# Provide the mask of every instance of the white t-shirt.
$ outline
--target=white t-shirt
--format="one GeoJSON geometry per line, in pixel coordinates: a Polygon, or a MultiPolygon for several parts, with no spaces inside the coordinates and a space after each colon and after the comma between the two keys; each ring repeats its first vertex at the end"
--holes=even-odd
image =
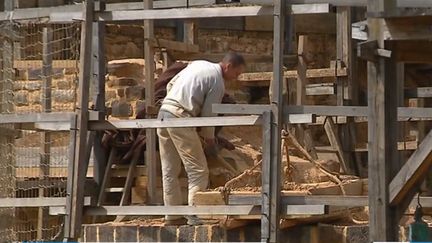
{"type": "MultiPolygon", "coordinates": [[[[216,114],[212,113],[212,104],[221,103],[225,91],[224,80],[222,74],[222,70],[219,64],[206,61],[193,61],[184,69],[180,72],[171,80],[167,86],[167,95],[163,101],[161,109],[173,113],[175,116],[175,108],[180,108],[187,112],[190,116],[197,117],[197,116],[206,117],[215,116],[216,114]]],[[[203,127],[201,131],[201,135],[206,138],[214,138],[214,127],[203,127]]]]}

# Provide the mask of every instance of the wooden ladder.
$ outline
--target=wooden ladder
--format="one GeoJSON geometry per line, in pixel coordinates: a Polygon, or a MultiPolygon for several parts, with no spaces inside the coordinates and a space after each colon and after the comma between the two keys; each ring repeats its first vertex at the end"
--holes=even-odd
{"type": "MultiPolygon", "coordinates": [[[[123,188],[108,187],[109,184],[112,177],[113,165],[115,161],[118,157],[118,153],[117,148],[113,147],[110,152],[107,164],[98,196],[97,201],[97,206],[102,206],[105,200],[106,196],[108,192],[121,192],[122,194],[120,201],[119,206],[123,206],[129,201],[131,194],[131,189],[133,181],[135,177],[135,173],[140,153],[134,153],[129,165],[128,171],[125,183],[123,188]]],[[[114,222],[119,222],[123,220],[125,216],[117,216],[114,222]]]]}

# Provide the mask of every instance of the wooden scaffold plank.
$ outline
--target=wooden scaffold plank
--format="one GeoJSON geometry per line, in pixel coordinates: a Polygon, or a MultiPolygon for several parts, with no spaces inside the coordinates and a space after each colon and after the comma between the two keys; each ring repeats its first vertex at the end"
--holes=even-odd
{"type": "MultiPolygon", "coordinates": [[[[389,185],[393,176],[398,172],[394,162],[398,161],[397,140],[397,85],[394,84],[396,77],[394,70],[396,70],[396,61],[379,55],[376,60],[368,61],[367,67],[368,71],[368,143],[370,144],[368,156],[368,168],[369,180],[374,183],[369,183],[369,241],[398,241],[398,236],[399,228],[398,224],[400,219],[395,208],[390,207],[389,202],[389,185]]],[[[369,36],[369,41],[377,41],[378,45],[377,48],[385,49],[383,31],[380,19],[368,18],[369,36]]],[[[368,1],[368,13],[392,11],[396,6],[396,0],[380,0],[376,1],[368,1]]]]}
{"type": "MultiPolygon", "coordinates": [[[[105,78],[106,72],[105,49],[105,36],[106,32],[105,23],[97,22],[93,22],[93,50],[92,48],[93,58],[92,62],[93,66],[93,90],[93,101],[95,108],[99,113],[98,120],[103,120],[105,115],[105,78]]],[[[105,169],[107,165],[107,151],[103,148],[102,143],[103,131],[96,131],[94,137],[93,149],[94,153],[94,165],[93,176],[99,190],[103,190],[102,184],[104,179],[105,169]]],[[[106,3],[105,0],[98,0],[96,8],[100,11],[104,11],[106,7],[106,3]]],[[[94,195],[93,200],[99,203],[99,199],[98,195],[94,195]]]]}
{"type": "MultiPolygon", "coordinates": [[[[146,64],[145,67],[145,73],[144,73],[146,82],[145,97],[146,97],[145,101],[146,107],[152,107],[154,104],[154,73],[155,69],[154,58],[154,50],[151,41],[154,37],[154,20],[144,20],[144,55],[146,64]]],[[[156,146],[157,140],[156,133],[155,129],[146,129],[146,147],[145,162],[147,166],[148,184],[147,190],[149,203],[156,203],[156,193],[155,188],[157,176],[157,163],[156,146]]],[[[144,9],[153,9],[153,0],[144,0],[144,9]]],[[[149,114],[145,118],[153,118],[149,114]]]]}
{"type": "Polygon", "coordinates": [[[402,202],[404,198],[411,194],[412,197],[412,191],[416,192],[418,191],[418,187],[427,174],[432,163],[432,132],[430,132],[424,139],[417,150],[413,153],[406,163],[404,164],[402,168],[393,179],[390,184],[389,195],[391,204],[396,205],[402,202]]]}
{"type": "MultiPolygon", "coordinates": [[[[43,76],[42,111],[47,113],[51,112],[51,105],[52,101],[51,97],[52,69],[52,52],[53,30],[49,27],[45,27],[43,30],[43,70],[42,68],[43,76]]],[[[40,137],[41,145],[40,175],[40,179],[44,179],[49,176],[50,162],[51,135],[50,132],[42,132],[40,137]]],[[[38,220],[37,239],[44,239],[43,230],[46,226],[46,221],[48,217],[48,209],[42,207],[38,209],[38,220]]],[[[45,191],[42,186],[39,190],[39,197],[42,198],[45,196],[45,191]]]]}
{"type": "Polygon", "coordinates": [[[262,205],[261,228],[261,241],[266,242],[279,242],[280,209],[281,177],[281,135],[283,111],[283,84],[284,80],[283,73],[283,61],[285,33],[286,1],[282,0],[276,0],[274,8],[274,21],[273,70],[273,80],[270,93],[273,94],[271,98],[272,112],[265,112],[264,116],[263,139],[264,143],[263,150],[262,187],[262,205]]]}
{"type": "Polygon", "coordinates": [[[94,8],[94,0],[87,0],[83,6],[83,16],[84,20],[81,27],[80,70],[79,76],[78,105],[76,112],[76,127],[73,127],[75,137],[71,138],[71,143],[74,154],[70,159],[71,169],[69,170],[67,196],[68,200],[67,204],[64,231],[64,237],[65,241],[76,240],[80,235],[83,213],[84,191],[84,186],[86,174],[88,167],[88,159],[86,160],[88,153],[88,118],[89,89],[91,77],[92,49],[92,43],[94,8]]]}

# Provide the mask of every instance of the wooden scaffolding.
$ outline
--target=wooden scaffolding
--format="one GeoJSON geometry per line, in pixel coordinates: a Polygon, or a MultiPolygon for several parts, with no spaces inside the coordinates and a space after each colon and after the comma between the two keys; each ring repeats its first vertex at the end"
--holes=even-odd
{"type": "MultiPolygon", "coordinates": [[[[80,235],[83,215],[195,215],[261,215],[261,237],[263,242],[278,242],[280,215],[309,211],[327,206],[370,206],[370,241],[386,241],[397,240],[399,220],[417,192],[420,184],[429,170],[432,160],[432,133],[427,134],[414,153],[403,164],[398,153],[398,121],[432,118],[432,108],[407,108],[399,101],[404,94],[403,79],[396,72],[404,62],[431,62],[431,56],[413,41],[426,42],[432,35],[430,30],[432,2],[425,0],[378,0],[374,1],[322,0],[245,0],[240,2],[256,5],[252,6],[218,6],[193,8],[193,5],[216,4],[211,0],[194,1],[191,8],[170,9],[176,7],[186,7],[184,1],[158,1],[146,0],[142,3],[106,4],[104,0],[88,0],[79,6],[67,6],[33,9],[18,9],[12,12],[8,4],[12,0],[4,0],[7,11],[0,13],[0,20],[17,20],[37,18],[48,18],[53,24],[81,20],[81,40],[78,106],[75,112],[19,115],[15,114],[0,114],[0,124],[31,124],[41,130],[65,130],[71,133],[67,188],[67,197],[33,200],[14,199],[1,201],[2,207],[21,205],[28,206],[49,206],[51,214],[65,214],[64,236],[66,240],[76,240],[80,235]],[[168,120],[147,119],[108,121],[105,117],[105,23],[115,21],[144,20],[144,47],[146,60],[153,60],[154,19],[182,19],[245,16],[273,16],[274,29],[273,72],[265,74],[273,80],[270,85],[272,95],[270,105],[214,105],[214,113],[231,114],[222,118],[195,118],[168,120]],[[254,125],[263,126],[263,146],[262,191],[260,196],[231,195],[227,200],[228,205],[218,206],[106,206],[90,204],[85,198],[85,182],[91,150],[95,153],[94,178],[98,185],[102,185],[107,159],[101,151],[102,131],[112,129],[146,129],[147,141],[146,159],[150,203],[154,201],[156,184],[156,128],[171,127],[233,126],[254,125]],[[322,116],[343,119],[345,124],[340,131],[348,131],[357,118],[367,117],[369,134],[368,146],[369,160],[369,196],[297,196],[281,195],[281,131],[283,124],[313,124],[322,116]],[[289,43],[290,15],[312,11],[330,11],[336,6],[337,20],[337,59],[333,67],[326,70],[307,70],[301,65],[295,73],[283,72],[284,59],[288,56],[289,43]],[[353,74],[352,58],[355,54],[368,61],[368,106],[358,106],[354,98],[358,89],[353,74]],[[351,6],[367,7],[368,40],[357,45],[358,53],[354,53],[351,44],[351,6]],[[308,106],[303,103],[307,92],[329,92],[337,96],[337,106],[308,106]],[[290,75],[297,75],[297,91],[295,104],[283,103],[283,81],[290,75]],[[335,84],[319,89],[307,85],[307,78],[315,75],[330,75],[336,79],[335,84]],[[96,105],[92,111],[88,106],[90,98],[96,105]],[[97,91],[90,94],[90,81],[97,91]]],[[[145,64],[146,84],[146,107],[152,107],[154,84],[153,75],[155,66],[145,64]]],[[[333,144],[343,162],[348,155],[336,138],[333,144]]],[[[422,205],[432,205],[432,198],[422,198],[422,205]]],[[[353,165],[345,163],[345,171],[354,170],[353,165]]],[[[301,48],[298,56],[293,56],[302,64],[301,48]]],[[[181,43],[173,43],[184,48],[190,47],[181,43]]],[[[334,124],[329,123],[329,132],[334,124]]]]}

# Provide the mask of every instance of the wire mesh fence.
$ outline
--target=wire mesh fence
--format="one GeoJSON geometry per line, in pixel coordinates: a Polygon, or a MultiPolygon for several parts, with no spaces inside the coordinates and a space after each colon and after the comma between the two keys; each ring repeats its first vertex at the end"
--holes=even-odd
{"type": "Polygon", "coordinates": [[[0,80],[2,98],[0,102],[2,106],[1,113],[18,113],[43,112],[43,105],[49,98],[52,106],[51,111],[72,111],[76,100],[77,68],[80,34],[80,26],[78,23],[68,24],[56,24],[46,25],[31,23],[3,22],[0,26],[4,31],[0,36],[2,44],[0,51],[3,57],[3,68],[1,82],[0,80]],[[50,90],[50,96],[44,95],[50,90]],[[47,82],[52,84],[49,86],[45,85],[47,82]]]}
{"type": "MultiPolygon", "coordinates": [[[[48,112],[69,112],[74,111],[76,102],[80,37],[80,23],[60,24],[44,24],[38,23],[5,21],[0,24],[0,48],[1,62],[0,85],[0,114],[32,114],[48,112]]],[[[10,199],[34,199],[64,197],[66,196],[67,169],[69,150],[69,132],[49,131],[44,131],[31,126],[12,124],[1,124],[0,129],[0,198],[4,203],[0,203],[0,217],[9,219],[0,221],[0,242],[53,240],[61,239],[64,218],[60,216],[49,216],[47,207],[15,207],[10,199]]]]}

